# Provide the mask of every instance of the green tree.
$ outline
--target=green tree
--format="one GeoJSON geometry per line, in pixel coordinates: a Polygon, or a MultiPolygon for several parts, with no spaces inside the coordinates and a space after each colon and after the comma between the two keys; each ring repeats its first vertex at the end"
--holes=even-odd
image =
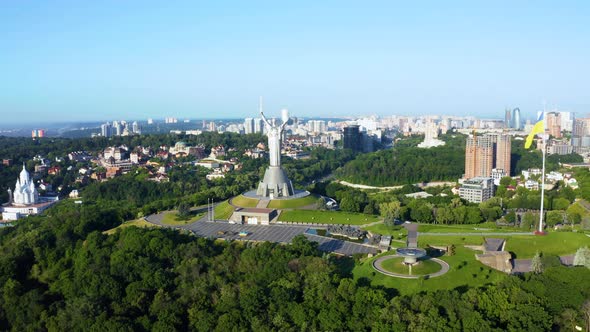
{"type": "Polygon", "coordinates": [[[559,211],[548,211],[546,214],[546,225],[551,227],[555,226],[555,225],[563,222],[563,212],[559,211]]]}
{"type": "Polygon", "coordinates": [[[440,207],[436,209],[436,214],[435,218],[437,223],[444,224],[449,224],[453,221],[454,217],[454,216],[451,209],[444,207],[440,207]]]}
{"type": "Polygon", "coordinates": [[[521,227],[528,230],[529,229],[534,225],[538,217],[534,214],[530,212],[525,212],[521,219],[521,227]]]}
{"type": "Polygon", "coordinates": [[[541,258],[541,254],[537,251],[534,257],[532,258],[531,263],[531,269],[534,273],[538,274],[543,272],[543,266],[541,258]]]}
{"type": "Polygon", "coordinates": [[[587,247],[582,247],[577,250],[575,255],[574,258],[573,264],[577,266],[584,266],[590,269],[590,249],[587,247]]]}

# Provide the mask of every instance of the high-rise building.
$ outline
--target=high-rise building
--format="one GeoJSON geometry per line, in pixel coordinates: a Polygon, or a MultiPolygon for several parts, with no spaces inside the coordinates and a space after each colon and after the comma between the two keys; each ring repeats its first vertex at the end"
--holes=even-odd
{"type": "Polygon", "coordinates": [[[346,149],[351,149],[354,151],[362,151],[363,147],[362,145],[360,132],[359,129],[359,125],[350,125],[343,128],[343,147],[346,149]]]}
{"type": "Polygon", "coordinates": [[[264,124],[262,119],[260,118],[255,118],[254,121],[254,132],[257,133],[264,133],[264,124]]]}
{"type": "Polygon", "coordinates": [[[522,129],[522,124],[520,114],[520,109],[518,108],[514,108],[512,112],[512,128],[519,130],[522,129]]]}
{"type": "Polygon", "coordinates": [[[466,145],[465,168],[465,178],[482,177],[490,177],[493,168],[494,148],[492,137],[487,135],[482,136],[472,135],[467,138],[466,145]]]}
{"type": "Polygon", "coordinates": [[[511,136],[504,134],[500,135],[485,135],[481,136],[471,135],[467,138],[466,144],[465,167],[465,178],[468,179],[476,177],[491,177],[494,169],[503,171],[508,176],[510,175],[511,161],[511,136]]]}
{"type": "Polygon", "coordinates": [[[41,138],[45,136],[45,130],[43,129],[35,129],[33,130],[32,131],[32,138],[41,138]]]}
{"type": "Polygon", "coordinates": [[[244,121],[244,130],[245,134],[249,134],[254,133],[254,119],[252,118],[246,118],[244,121]]]}
{"type": "Polygon", "coordinates": [[[511,110],[507,108],[505,111],[505,118],[504,120],[505,128],[510,128],[511,126],[511,110]]]}
{"type": "Polygon", "coordinates": [[[560,112],[561,116],[561,130],[564,131],[572,132],[573,130],[573,124],[575,120],[575,117],[573,112],[560,112]]]}
{"type": "Polygon", "coordinates": [[[153,123],[153,119],[152,118],[148,118],[147,120],[147,124],[150,125],[154,124],[153,123]]]}
{"type": "Polygon", "coordinates": [[[137,121],[134,121],[132,124],[132,132],[136,134],[140,134],[141,133],[141,129],[137,121]]]}
{"type": "Polygon", "coordinates": [[[111,124],[107,122],[101,125],[101,136],[105,137],[109,137],[112,136],[112,129],[111,124]]]}
{"type": "Polygon", "coordinates": [[[308,128],[310,132],[318,133],[322,133],[326,131],[326,122],[323,120],[311,120],[309,121],[308,122],[308,128]]]}
{"type": "Polygon", "coordinates": [[[122,135],[123,129],[124,129],[122,123],[121,123],[117,121],[113,121],[112,128],[113,132],[114,132],[113,134],[118,136],[122,135]]]}
{"type": "Polygon", "coordinates": [[[546,114],[545,112],[546,122],[546,127],[548,131],[549,135],[550,135],[556,138],[560,138],[562,137],[561,130],[561,113],[557,112],[547,112],[546,114]]]}
{"type": "Polygon", "coordinates": [[[574,152],[579,153],[584,152],[588,152],[588,147],[590,147],[590,118],[576,118],[574,121],[571,143],[573,147],[574,152]]]}
{"type": "Polygon", "coordinates": [[[503,170],[506,176],[510,176],[511,164],[511,135],[498,135],[496,138],[496,148],[495,169],[499,169],[503,170]]]}

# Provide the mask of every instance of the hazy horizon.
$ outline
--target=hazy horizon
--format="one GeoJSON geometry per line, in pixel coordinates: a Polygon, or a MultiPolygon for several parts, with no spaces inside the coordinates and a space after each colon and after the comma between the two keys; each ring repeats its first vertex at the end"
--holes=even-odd
{"type": "Polygon", "coordinates": [[[515,3],[504,1],[483,4],[466,1],[420,4],[382,2],[368,4],[356,2],[313,2],[279,3],[274,2],[156,3],[141,1],[86,3],[70,1],[49,2],[0,2],[0,28],[4,32],[0,47],[0,110],[4,124],[106,121],[110,119],[139,119],[172,117],[213,119],[255,117],[258,112],[258,97],[264,96],[266,113],[276,117],[283,107],[299,117],[341,117],[359,115],[470,115],[482,118],[502,118],[505,108],[520,107],[524,119],[531,118],[547,103],[547,107],[584,114],[590,110],[587,88],[590,84],[590,47],[588,43],[590,6],[583,1],[515,3]]]}

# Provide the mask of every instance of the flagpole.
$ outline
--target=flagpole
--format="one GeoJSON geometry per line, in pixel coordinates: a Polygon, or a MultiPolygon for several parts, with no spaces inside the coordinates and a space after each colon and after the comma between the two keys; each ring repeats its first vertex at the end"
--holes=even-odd
{"type": "Polygon", "coordinates": [[[545,175],[546,146],[547,137],[546,130],[546,120],[547,122],[545,111],[545,107],[543,110],[543,123],[542,146],[542,162],[541,185],[541,201],[540,208],[539,227],[536,233],[539,235],[545,234],[543,230],[544,200],[545,175]]]}

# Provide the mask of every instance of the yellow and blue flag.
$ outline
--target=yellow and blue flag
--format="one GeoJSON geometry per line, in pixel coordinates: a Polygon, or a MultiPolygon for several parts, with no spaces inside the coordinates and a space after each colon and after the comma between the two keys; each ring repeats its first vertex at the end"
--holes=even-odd
{"type": "Polygon", "coordinates": [[[546,112],[541,112],[533,128],[527,137],[525,143],[525,149],[529,149],[531,145],[535,135],[541,133],[545,134],[544,113],[546,112]]]}

